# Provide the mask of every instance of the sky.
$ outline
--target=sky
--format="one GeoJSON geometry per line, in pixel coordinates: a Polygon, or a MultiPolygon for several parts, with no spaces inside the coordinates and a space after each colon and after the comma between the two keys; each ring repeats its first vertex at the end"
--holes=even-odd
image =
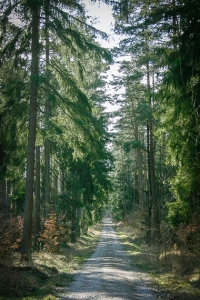
{"type": "Polygon", "coordinates": [[[97,2],[92,2],[89,0],[82,0],[81,2],[85,4],[87,11],[87,15],[97,18],[97,23],[93,26],[99,30],[106,32],[109,36],[110,37],[109,42],[105,41],[102,40],[101,44],[103,47],[107,47],[111,48],[115,43],[117,38],[113,31],[112,30],[114,26],[114,19],[112,15],[112,7],[102,2],[96,1],[97,2]]]}
{"type": "MultiPolygon", "coordinates": [[[[107,33],[109,37],[108,42],[107,40],[97,39],[98,43],[103,47],[107,48],[111,48],[118,45],[120,38],[115,34],[113,30],[114,26],[114,19],[112,15],[112,7],[102,2],[96,1],[97,2],[92,2],[89,0],[82,0],[81,2],[85,4],[86,10],[87,10],[86,15],[91,16],[94,18],[98,18],[94,26],[97,29],[103,31],[107,33]]],[[[112,80],[112,75],[117,75],[118,73],[118,65],[119,64],[115,63],[114,64],[110,66],[110,70],[108,72],[108,80],[112,80]]],[[[120,106],[115,103],[111,104],[112,103],[106,102],[104,106],[106,112],[111,112],[116,111],[119,107],[120,106]]],[[[116,100],[118,96],[116,95],[122,92],[121,91],[120,89],[118,92],[114,90],[112,86],[106,85],[106,94],[111,95],[116,100]]]]}

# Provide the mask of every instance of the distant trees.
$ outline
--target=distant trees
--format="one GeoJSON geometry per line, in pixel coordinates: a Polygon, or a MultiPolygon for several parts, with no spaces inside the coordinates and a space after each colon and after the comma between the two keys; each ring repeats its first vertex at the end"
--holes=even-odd
{"type": "MultiPolygon", "coordinates": [[[[118,123],[119,131],[116,135],[116,150],[119,146],[119,139],[123,153],[123,161],[119,157],[121,149],[115,154],[118,162],[122,162],[121,168],[117,167],[115,173],[119,178],[125,161],[129,158],[129,166],[134,165],[130,181],[134,182],[133,186],[137,188],[132,201],[141,207],[141,196],[143,196],[145,214],[147,218],[145,222],[147,233],[155,234],[160,241],[160,223],[167,222],[174,226],[185,225],[197,222],[199,211],[199,119],[199,46],[198,42],[200,25],[198,16],[200,8],[198,1],[164,1],[133,1],[121,1],[120,5],[116,4],[114,12],[116,21],[115,30],[124,36],[119,49],[114,50],[117,56],[127,54],[131,57],[129,62],[122,62],[122,68],[124,79],[121,83],[125,85],[126,91],[123,101],[118,123]],[[136,166],[142,153],[141,175],[136,166]],[[137,142],[137,150],[134,155],[130,161],[130,153],[137,142]],[[135,120],[133,130],[130,126],[130,117],[135,120]],[[142,86],[143,92],[139,93],[138,84],[142,86]],[[130,111],[130,102],[130,98],[134,105],[130,111]],[[134,135],[132,130],[139,133],[134,135]],[[143,124],[146,119],[146,126],[143,124]]],[[[126,171],[122,176],[124,182],[120,180],[116,186],[119,196],[127,184],[126,171]]],[[[134,191],[129,186],[129,195],[134,191]]]]}

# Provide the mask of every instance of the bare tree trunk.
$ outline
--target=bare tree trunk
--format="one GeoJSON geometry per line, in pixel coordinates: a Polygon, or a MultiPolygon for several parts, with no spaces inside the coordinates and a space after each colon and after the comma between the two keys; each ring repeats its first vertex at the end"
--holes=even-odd
{"type": "Polygon", "coordinates": [[[1,213],[2,213],[6,216],[8,213],[7,196],[7,183],[6,179],[2,179],[0,182],[0,209],[1,213]]]}
{"type": "Polygon", "coordinates": [[[79,237],[80,237],[81,233],[80,223],[81,221],[81,208],[77,208],[77,213],[76,217],[77,221],[76,222],[76,236],[79,237]]]}
{"type": "MultiPolygon", "coordinates": [[[[49,122],[50,112],[49,91],[49,78],[50,74],[49,69],[49,55],[50,51],[49,46],[49,32],[48,28],[49,18],[49,0],[45,0],[45,38],[46,46],[45,44],[46,50],[46,55],[45,53],[46,59],[46,96],[45,107],[46,121],[45,121],[47,133],[48,133],[49,127],[49,122]]],[[[45,217],[46,215],[46,218],[50,211],[50,141],[48,137],[45,140],[45,217]]]]}
{"type": "Polygon", "coordinates": [[[146,153],[144,150],[143,153],[144,167],[144,171],[143,190],[145,191],[144,200],[144,208],[146,212],[145,217],[146,235],[146,240],[148,245],[150,245],[151,241],[151,215],[152,207],[150,191],[150,187],[151,185],[149,181],[150,175],[149,176],[150,171],[149,156],[149,130],[147,125],[147,156],[146,158],[146,153]]]}
{"type": "MultiPolygon", "coordinates": [[[[139,201],[139,205],[140,209],[142,209],[143,211],[144,203],[142,187],[142,166],[141,153],[141,149],[139,146],[137,149],[137,159],[138,167],[137,165],[138,173],[138,189],[139,201]]],[[[138,140],[139,140],[138,125],[135,121],[135,139],[138,140]]]]}
{"type": "Polygon", "coordinates": [[[55,160],[52,165],[53,165],[53,190],[52,195],[54,206],[54,210],[57,211],[57,206],[56,206],[58,195],[58,183],[57,168],[57,164],[55,160]]]}
{"type": "Polygon", "coordinates": [[[9,220],[9,206],[7,201],[8,199],[7,194],[8,196],[7,189],[7,181],[6,179],[2,179],[1,181],[0,179],[0,212],[2,215],[3,219],[5,223],[9,220]]]}
{"type": "Polygon", "coordinates": [[[32,222],[33,200],[33,195],[34,173],[34,159],[35,151],[36,129],[37,105],[38,90],[39,64],[39,11],[40,13],[39,6],[40,5],[35,4],[31,7],[32,15],[32,39],[31,51],[32,55],[31,66],[31,76],[30,99],[30,110],[29,123],[28,146],[27,168],[26,185],[25,205],[24,218],[23,233],[22,246],[21,259],[31,261],[32,231],[32,222]]]}
{"type": "Polygon", "coordinates": [[[37,146],[36,149],[36,180],[35,191],[36,189],[35,196],[35,231],[34,236],[35,234],[34,241],[34,248],[38,250],[39,250],[39,245],[38,240],[41,229],[40,222],[40,146],[37,146]]]}
{"type": "Polygon", "coordinates": [[[125,176],[124,161],[124,152],[122,146],[121,147],[121,166],[122,164],[121,168],[122,172],[121,174],[122,178],[122,188],[121,188],[123,193],[122,196],[122,200],[124,211],[124,216],[126,215],[127,209],[126,201],[125,192],[125,176]]]}
{"type": "MultiPolygon", "coordinates": [[[[140,147],[138,147],[137,150],[137,161],[138,179],[138,187],[139,205],[140,209],[143,210],[144,204],[144,193],[142,189],[142,152],[140,147]]],[[[134,119],[132,116],[132,114],[135,114],[135,106],[133,102],[133,101],[130,102],[131,106],[131,110],[132,110],[130,114],[131,121],[132,127],[134,131],[135,138],[138,142],[140,138],[139,135],[138,124],[134,119]]]]}
{"type": "Polygon", "coordinates": [[[74,243],[76,242],[77,236],[76,232],[77,226],[77,209],[76,205],[77,199],[77,190],[76,192],[77,186],[77,172],[75,169],[73,176],[72,193],[72,205],[71,222],[71,242],[74,243]]]}
{"type": "Polygon", "coordinates": [[[136,195],[136,175],[134,171],[133,176],[133,180],[132,184],[133,188],[133,196],[132,194],[133,199],[132,204],[132,208],[135,209],[136,195]]]}
{"type": "MultiPolygon", "coordinates": [[[[149,171],[150,179],[151,193],[153,209],[153,220],[155,233],[155,237],[157,241],[160,241],[161,237],[160,232],[160,224],[158,207],[156,189],[156,184],[155,167],[154,148],[153,128],[153,123],[152,119],[148,122],[149,140],[149,167],[150,173],[149,171]]],[[[149,97],[149,104],[151,108],[150,84],[150,76],[149,63],[147,63],[147,90],[149,97]]]]}
{"type": "Polygon", "coordinates": [[[44,192],[45,202],[45,207],[44,209],[45,213],[45,217],[47,217],[49,213],[50,209],[50,160],[49,155],[50,145],[48,137],[45,141],[45,175],[44,173],[45,181],[45,188],[44,192]]]}
{"type": "Polygon", "coordinates": [[[63,168],[61,169],[60,170],[60,178],[61,176],[60,181],[60,191],[61,195],[64,195],[65,191],[65,173],[63,168]]]}

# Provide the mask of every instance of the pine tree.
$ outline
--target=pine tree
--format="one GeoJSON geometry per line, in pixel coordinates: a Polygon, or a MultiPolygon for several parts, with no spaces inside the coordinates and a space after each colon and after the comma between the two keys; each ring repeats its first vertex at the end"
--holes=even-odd
{"type": "MultiPolygon", "coordinates": [[[[54,143],[62,135],[62,141],[70,147],[74,153],[73,159],[84,154],[88,153],[90,148],[100,156],[102,147],[101,135],[104,132],[97,119],[92,113],[92,104],[79,81],[74,67],[79,71],[80,75],[83,74],[83,67],[81,64],[85,55],[88,59],[92,56],[101,61],[100,59],[109,60],[110,56],[109,52],[94,43],[89,33],[105,35],[85,23],[85,19],[83,13],[83,8],[77,3],[73,1],[66,4],[65,1],[57,3],[53,1],[47,2],[42,1],[35,3],[28,1],[22,4],[14,1],[11,5],[9,1],[5,0],[1,7],[2,17],[2,28],[1,45],[3,45],[1,53],[1,62],[4,66],[6,59],[13,59],[14,64],[20,64],[26,71],[29,70],[28,59],[26,62],[26,56],[32,55],[31,66],[31,73],[27,72],[26,85],[26,90],[27,96],[30,85],[30,114],[28,148],[27,177],[26,190],[26,200],[24,218],[24,234],[22,250],[22,259],[31,260],[32,221],[34,168],[35,144],[36,138],[41,141],[42,136],[54,143]],[[43,33],[43,28],[46,35],[46,46],[39,42],[39,25],[41,36],[43,33]],[[15,25],[9,21],[12,12],[19,20],[19,24],[15,25]],[[44,67],[42,59],[45,47],[46,47],[46,62],[44,67]],[[42,117],[48,118],[51,109],[51,115],[47,123],[42,117]],[[45,105],[42,99],[47,99],[46,104],[46,109],[44,110],[45,105]],[[49,125],[43,130],[42,126],[44,123],[49,125]],[[75,9],[78,10],[78,15],[75,15],[75,9]],[[52,51],[50,56],[47,52],[52,51]],[[43,20],[46,15],[46,22],[43,20]],[[25,60],[25,65],[21,64],[25,60]],[[68,57],[69,61],[65,61],[68,57]]],[[[48,174],[50,168],[46,168],[48,174]]],[[[51,181],[49,175],[47,181],[51,181]]],[[[26,100],[28,104],[28,97],[26,97],[26,100]]],[[[46,191],[46,196],[50,193],[46,191]]]]}
{"type": "MultiPolygon", "coordinates": [[[[158,36],[157,32],[149,29],[145,22],[151,8],[148,4],[148,1],[135,2],[135,1],[123,2],[123,8],[116,6],[115,11],[116,26],[115,27],[116,32],[127,36],[120,42],[120,47],[116,51],[117,55],[129,55],[134,63],[131,69],[128,70],[127,79],[133,88],[129,93],[128,98],[136,98],[133,91],[134,87],[138,89],[138,83],[142,83],[146,80],[146,91],[142,94],[143,99],[138,101],[145,103],[146,114],[150,113],[146,119],[146,130],[145,135],[147,139],[145,143],[148,156],[148,176],[149,182],[148,187],[150,197],[151,205],[145,204],[149,215],[152,215],[152,222],[154,234],[154,238],[158,241],[160,241],[160,214],[157,194],[158,190],[156,174],[155,146],[153,128],[154,130],[154,120],[153,116],[154,106],[153,102],[155,101],[154,94],[154,88],[153,84],[154,80],[155,58],[153,51],[154,51],[154,44],[158,36]],[[152,214],[148,212],[152,209],[152,214]]],[[[148,203],[150,203],[144,192],[145,182],[144,184],[145,177],[142,178],[142,171],[140,166],[141,156],[141,150],[138,146],[137,152],[138,168],[138,188],[141,208],[145,198],[148,203]]],[[[136,121],[133,125],[136,139],[138,135],[137,130],[138,125],[136,121]]],[[[126,82],[126,90],[129,88],[126,82]]],[[[140,111],[140,115],[142,119],[142,115],[140,111]]],[[[127,115],[127,123],[129,118],[127,115]]]]}
{"type": "Polygon", "coordinates": [[[172,188],[176,202],[169,206],[171,219],[172,223],[177,225],[182,222],[187,223],[191,221],[191,216],[196,214],[199,204],[199,182],[198,151],[198,146],[199,142],[198,133],[199,124],[198,117],[199,111],[198,107],[199,81],[197,79],[199,75],[198,67],[199,57],[199,44],[197,43],[199,32],[199,26],[198,15],[200,7],[198,1],[174,1],[169,5],[163,1],[159,1],[159,7],[154,7],[147,20],[148,26],[156,23],[158,28],[167,38],[167,42],[164,43],[165,49],[159,45],[157,53],[159,53],[161,58],[165,63],[165,67],[167,70],[164,74],[160,92],[158,96],[161,100],[162,105],[161,122],[160,131],[165,128],[168,133],[162,135],[166,140],[167,162],[176,169],[176,173],[171,180],[172,188]]]}
{"type": "Polygon", "coordinates": [[[32,18],[32,24],[31,47],[31,74],[30,97],[30,105],[29,124],[28,147],[27,169],[26,182],[26,191],[25,202],[24,221],[23,232],[22,247],[22,259],[30,261],[31,259],[32,233],[32,222],[33,200],[33,194],[34,174],[35,152],[36,130],[37,111],[38,99],[39,68],[39,23],[40,7],[39,3],[35,3],[30,6],[32,18]]]}

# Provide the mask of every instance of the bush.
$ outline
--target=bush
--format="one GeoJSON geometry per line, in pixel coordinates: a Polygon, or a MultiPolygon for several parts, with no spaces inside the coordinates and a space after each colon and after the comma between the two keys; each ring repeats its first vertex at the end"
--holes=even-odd
{"type": "Polygon", "coordinates": [[[62,226],[62,219],[58,219],[56,213],[51,213],[49,217],[49,219],[47,219],[44,225],[45,228],[43,233],[41,234],[40,235],[39,241],[44,243],[47,250],[51,253],[58,253],[60,250],[61,245],[67,238],[68,232],[65,227],[62,226]]]}
{"type": "Polygon", "coordinates": [[[19,216],[18,217],[14,217],[11,215],[8,219],[4,214],[0,214],[0,256],[1,260],[3,258],[12,251],[18,249],[20,249],[21,245],[22,238],[23,220],[23,218],[19,216]]]}

